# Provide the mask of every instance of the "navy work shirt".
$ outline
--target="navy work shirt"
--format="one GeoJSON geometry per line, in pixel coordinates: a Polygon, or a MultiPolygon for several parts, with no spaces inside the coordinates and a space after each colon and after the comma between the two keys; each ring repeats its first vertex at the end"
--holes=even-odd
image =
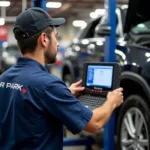
{"type": "Polygon", "coordinates": [[[49,74],[45,68],[41,64],[34,60],[27,58],[21,57],[23,58],[19,58],[17,64],[12,67],[2,75],[0,77],[0,150],[62,150],[63,144],[63,124],[73,133],[79,133],[88,123],[92,116],[92,112],[83,105],[73,96],[70,91],[62,81],[58,78],[54,76],[49,74]]]}

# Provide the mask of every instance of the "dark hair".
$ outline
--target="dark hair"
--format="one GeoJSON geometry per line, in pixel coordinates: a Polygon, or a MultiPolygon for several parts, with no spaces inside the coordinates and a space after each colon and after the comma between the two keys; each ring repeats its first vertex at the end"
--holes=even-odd
{"type": "Polygon", "coordinates": [[[41,34],[42,33],[46,33],[49,39],[50,37],[51,39],[51,32],[53,31],[53,27],[49,27],[40,32],[30,37],[26,38],[23,37],[23,35],[22,31],[18,28],[17,27],[14,31],[14,35],[17,41],[18,46],[22,54],[25,54],[27,52],[32,52],[30,53],[34,52],[37,46],[37,40],[41,34]]]}

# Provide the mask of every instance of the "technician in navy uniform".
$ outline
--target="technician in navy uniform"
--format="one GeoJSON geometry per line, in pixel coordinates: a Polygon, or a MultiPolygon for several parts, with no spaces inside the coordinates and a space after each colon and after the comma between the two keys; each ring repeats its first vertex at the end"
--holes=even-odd
{"type": "Polygon", "coordinates": [[[66,22],[63,18],[52,19],[44,10],[37,8],[29,8],[23,12],[17,17],[13,31],[23,57],[18,58],[17,64],[12,67],[0,76],[0,150],[62,150],[63,146],[63,124],[74,134],[81,132],[83,130],[93,133],[99,132],[99,130],[108,120],[115,108],[122,104],[123,100],[122,91],[122,87],[108,94],[106,103],[102,106],[94,110],[93,112],[80,103],[80,102],[75,96],[85,88],[80,86],[82,81],[72,84],[69,89],[66,86],[60,79],[48,73],[44,66],[47,63],[52,63],[56,61],[56,57],[59,45],[57,41],[57,32],[56,27],[66,22]]]}

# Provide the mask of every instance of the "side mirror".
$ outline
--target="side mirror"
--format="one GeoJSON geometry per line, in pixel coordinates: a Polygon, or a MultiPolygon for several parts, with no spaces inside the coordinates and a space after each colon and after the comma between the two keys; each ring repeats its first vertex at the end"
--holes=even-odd
{"type": "Polygon", "coordinates": [[[111,30],[111,29],[110,25],[103,25],[101,26],[100,26],[97,32],[98,35],[100,36],[104,35],[102,36],[110,36],[111,30]]]}

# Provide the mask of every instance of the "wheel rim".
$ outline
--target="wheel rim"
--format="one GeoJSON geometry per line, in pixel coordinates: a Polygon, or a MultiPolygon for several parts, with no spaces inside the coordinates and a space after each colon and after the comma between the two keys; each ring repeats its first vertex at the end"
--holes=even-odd
{"type": "Polygon", "coordinates": [[[123,120],[121,128],[121,146],[122,150],[149,150],[149,142],[148,127],[147,127],[145,119],[142,113],[139,109],[134,107],[135,108],[130,108],[126,113],[123,118],[123,120]]]}

